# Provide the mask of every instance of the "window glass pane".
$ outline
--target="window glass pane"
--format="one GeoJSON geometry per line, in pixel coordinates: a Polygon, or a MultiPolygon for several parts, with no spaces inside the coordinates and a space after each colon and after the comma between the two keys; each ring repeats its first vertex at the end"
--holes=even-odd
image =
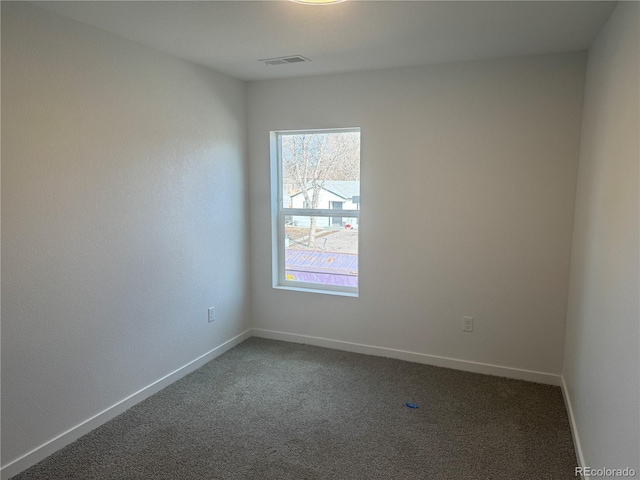
{"type": "Polygon", "coordinates": [[[359,197],[360,163],[360,131],[337,131],[336,132],[306,133],[283,133],[279,135],[282,184],[282,208],[330,209],[334,202],[345,202],[344,208],[349,209],[348,203],[354,205],[353,196],[359,197]]]}
{"type": "Polygon", "coordinates": [[[286,132],[275,132],[277,157],[272,159],[272,168],[276,168],[278,174],[274,198],[282,198],[273,226],[277,231],[277,244],[274,250],[274,286],[287,286],[357,293],[358,281],[358,240],[360,200],[360,129],[345,129],[286,132]],[[285,209],[297,209],[297,215],[290,215],[285,209]],[[310,210],[322,210],[322,215],[316,215],[310,210]]]}
{"type": "Polygon", "coordinates": [[[358,228],[357,219],[348,217],[339,217],[343,220],[338,224],[334,223],[335,217],[285,216],[285,279],[289,282],[302,282],[323,285],[349,287],[358,287],[358,228]]]}

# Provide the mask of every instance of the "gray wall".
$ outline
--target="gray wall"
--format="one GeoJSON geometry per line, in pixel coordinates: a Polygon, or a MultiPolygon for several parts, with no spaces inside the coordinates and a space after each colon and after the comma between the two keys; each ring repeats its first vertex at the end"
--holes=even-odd
{"type": "Polygon", "coordinates": [[[248,83],[252,280],[252,307],[254,327],[549,373],[559,374],[562,366],[570,254],[583,93],[585,54],[558,55],[248,83]],[[269,189],[269,130],[361,126],[360,297],[353,298],[275,290],[271,286],[271,259],[269,189]],[[462,333],[462,316],[475,316],[475,332],[462,333]]]}
{"type": "Polygon", "coordinates": [[[638,305],[638,4],[619,5],[590,52],[579,171],[578,164],[585,59],[582,53],[249,83],[249,137],[245,134],[245,84],[27,4],[2,3],[2,14],[2,328],[2,462],[3,466],[248,329],[251,307],[255,327],[550,373],[561,373],[567,300],[569,308],[563,371],[587,466],[639,466],[638,305]],[[273,290],[271,286],[268,134],[270,130],[362,126],[361,290],[359,299],[273,290]],[[460,332],[463,314],[477,318],[473,335],[460,332]],[[216,305],[219,320],[207,325],[206,307],[216,305]],[[572,253],[571,242],[577,176],[578,190],[572,253]],[[250,173],[244,159],[248,137],[250,173]]]}
{"type": "Polygon", "coordinates": [[[621,1],[590,50],[588,59],[571,270],[571,277],[564,368],[564,376],[579,436],[584,464],[592,467],[633,468],[640,473],[640,374],[639,234],[640,92],[640,4],[621,1]]]}
{"type": "Polygon", "coordinates": [[[27,4],[2,3],[2,195],[2,464],[11,461],[182,366],[248,328],[248,314],[245,132],[245,84],[27,4]],[[207,306],[216,305],[218,321],[207,324],[207,306]]]}

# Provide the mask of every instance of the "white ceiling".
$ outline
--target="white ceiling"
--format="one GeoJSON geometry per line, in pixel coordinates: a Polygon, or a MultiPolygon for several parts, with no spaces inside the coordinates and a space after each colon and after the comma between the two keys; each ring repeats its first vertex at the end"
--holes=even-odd
{"type": "Polygon", "coordinates": [[[538,2],[512,1],[491,2],[477,1],[351,1],[329,6],[309,6],[286,1],[114,1],[36,2],[42,7],[124,37],[244,80],[268,79],[506,57],[587,50],[615,6],[614,2],[542,1],[538,2]],[[312,60],[308,63],[266,67],[259,59],[300,54],[312,60]]]}

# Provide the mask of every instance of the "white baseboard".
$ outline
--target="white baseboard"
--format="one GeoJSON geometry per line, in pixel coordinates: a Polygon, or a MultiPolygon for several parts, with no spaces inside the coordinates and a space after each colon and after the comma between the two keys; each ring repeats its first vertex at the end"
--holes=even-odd
{"type": "Polygon", "coordinates": [[[122,400],[92,417],[52,439],[4,466],[0,470],[0,478],[4,480],[14,476],[32,466],[101,425],[114,418],[128,409],[202,366],[252,336],[250,328],[199,357],[122,400]]]}
{"type": "Polygon", "coordinates": [[[585,467],[586,465],[583,454],[580,440],[574,415],[570,397],[564,376],[562,374],[561,379],[561,389],[562,391],[566,409],[568,413],[570,426],[579,467],[585,467]]]}
{"type": "Polygon", "coordinates": [[[253,328],[251,332],[252,336],[298,343],[308,344],[328,348],[391,358],[465,371],[528,381],[557,386],[561,385],[561,375],[489,364],[420,353],[330,339],[305,335],[288,333],[257,328],[253,328]]]}
{"type": "Polygon", "coordinates": [[[313,345],[328,348],[391,358],[471,372],[524,380],[557,386],[561,386],[569,414],[572,431],[580,465],[584,465],[582,454],[568,394],[562,377],[554,374],[488,364],[432,355],[304,335],[253,328],[240,334],[119,402],[61,434],[4,466],[0,470],[0,479],[5,480],[23,471],[32,466],[135,405],[212,360],[252,336],[313,345]]]}

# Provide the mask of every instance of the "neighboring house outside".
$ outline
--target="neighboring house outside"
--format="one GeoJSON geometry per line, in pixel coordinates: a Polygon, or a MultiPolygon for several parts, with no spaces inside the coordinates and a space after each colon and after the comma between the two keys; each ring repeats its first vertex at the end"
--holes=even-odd
{"type": "MultiPolygon", "coordinates": [[[[335,217],[317,217],[317,226],[320,228],[326,228],[330,227],[341,228],[348,225],[352,228],[357,228],[358,224],[358,218],[348,216],[348,210],[359,210],[360,186],[360,181],[330,181],[326,180],[319,195],[319,203],[317,208],[337,210],[335,217]]],[[[306,204],[302,192],[298,192],[290,195],[290,208],[309,208],[312,206],[306,204]]],[[[301,226],[309,226],[310,222],[310,217],[293,216],[292,219],[294,225],[301,226]]],[[[311,188],[308,195],[313,196],[313,191],[311,188]]]]}

